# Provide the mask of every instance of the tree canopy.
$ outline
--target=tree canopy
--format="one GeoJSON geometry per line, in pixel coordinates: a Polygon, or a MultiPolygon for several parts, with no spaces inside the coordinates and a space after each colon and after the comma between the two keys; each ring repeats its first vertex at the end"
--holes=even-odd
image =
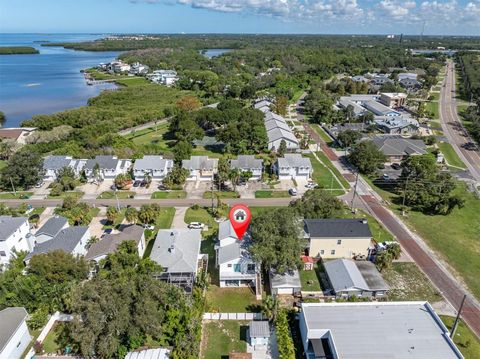
{"type": "Polygon", "coordinates": [[[378,148],[372,141],[368,140],[359,142],[355,145],[348,156],[349,162],[356,166],[361,173],[366,174],[373,174],[386,162],[387,158],[378,148]]]}

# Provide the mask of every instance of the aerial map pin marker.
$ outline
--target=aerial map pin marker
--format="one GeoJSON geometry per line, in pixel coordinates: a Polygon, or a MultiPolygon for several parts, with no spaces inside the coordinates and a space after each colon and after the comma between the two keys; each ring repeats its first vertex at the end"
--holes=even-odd
{"type": "Polygon", "coordinates": [[[248,207],[240,204],[241,205],[236,205],[231,208],[229,215],[230,221],[233,228],[239,240],[242,240],[243,236],[249,225],[251,218],[251,213],[248,207]]]}

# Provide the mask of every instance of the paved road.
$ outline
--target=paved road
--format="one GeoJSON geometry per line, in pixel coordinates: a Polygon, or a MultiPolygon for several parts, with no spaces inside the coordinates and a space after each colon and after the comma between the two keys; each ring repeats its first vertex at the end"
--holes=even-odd
{"type": "Polygon", "coordinates": [[[449,142],[454,148],[456,152],[468,168],[472,176],[478,181],[480,181],[480,151],[468,150],[464,147],[468,142],[473,142],[465,129],[461,123],[458,116],[455,95],[456,88],[455,83],[455,66],[453,61],[449,60],[447,63],[445,80],[441,90],[439,103],[440,105],[440,118],[443,131],[449,142]]]}
{"type": "Polygon", "coordinates": [[[163,118],[165,119],[154,120],[144,124],[129,128],[119,131],[119,135],[124,136],[131,134],[131,133],[154,127],[155,126],[159,126],[163,124],[168,123],[166,122],[172,118],[173,117],[163,118]]]}

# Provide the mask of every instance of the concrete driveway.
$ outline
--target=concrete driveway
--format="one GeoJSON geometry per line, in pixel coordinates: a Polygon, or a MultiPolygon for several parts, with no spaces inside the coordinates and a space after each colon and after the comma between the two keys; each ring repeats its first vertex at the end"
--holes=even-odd
{"type": "Polygon", "coordinates": [[[47,197],[50,193],[50,189],[48,188],[52,183],[52,181],[45,181],[43,185],[39,188],[32,188],[33,195],[29,198],[34,199],[43,199],[47,197]]]}
{"type": "Polygon", "coordinates": [[[270,187],[267,185],[262,184],[262,182],[254,181],[250,181],[245,184],[246,185],[238,186],[236,188],[237,192],[240,194],[240,198],[247,198],[254,199],[255,197],[255,192],[262,189],[267,189],[270,187]]]}
{"type": "Polygon", "coordinates": [[[150,188],[142,187],[133,187],[129,190],[135,192],[135,198],[142,199],[150,199],[153,193],[157,191],[159,186],[161,182],[159,181],[152,181],[149,187],[150,188]]]}
{"type": "Polygon", "coordinates": [[[185,222],[185,215],[188,208],[189,207],[175,207],[175,214],[173,219],[171,228],[178,229],[186,229],[188,228],[186,223],[185,222]]]}
{"type": "Polygon", "coordinates": [[[203,194],[207,191],[209,191],[211,187],[211,182],[209,181],[187,181],[184,188],[187,194],[187,198],[190,199],[199,199],[203,198],[203,194]]]}
{"type": "Polygon", "coordinates": [[[78,189],[86,194],[82,197],[85,199],[95,199],[102,193],[106,191],[110,191],[111,189],[110,187],[114,184],[114,180],[105,180],[98,184],[90,183],[88,183],[78,187],[78,189]]]}

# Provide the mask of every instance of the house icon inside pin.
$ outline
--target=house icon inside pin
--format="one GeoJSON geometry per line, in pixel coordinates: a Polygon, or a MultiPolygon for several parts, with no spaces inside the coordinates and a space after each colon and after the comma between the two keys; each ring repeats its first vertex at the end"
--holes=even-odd
{"type": "Polygon", "coordinates": [[[240,210],[235,213],[235,220],[239,222],[241,222],[245,221],[246,217],[246,213],[242,210],[240,210]]]}

